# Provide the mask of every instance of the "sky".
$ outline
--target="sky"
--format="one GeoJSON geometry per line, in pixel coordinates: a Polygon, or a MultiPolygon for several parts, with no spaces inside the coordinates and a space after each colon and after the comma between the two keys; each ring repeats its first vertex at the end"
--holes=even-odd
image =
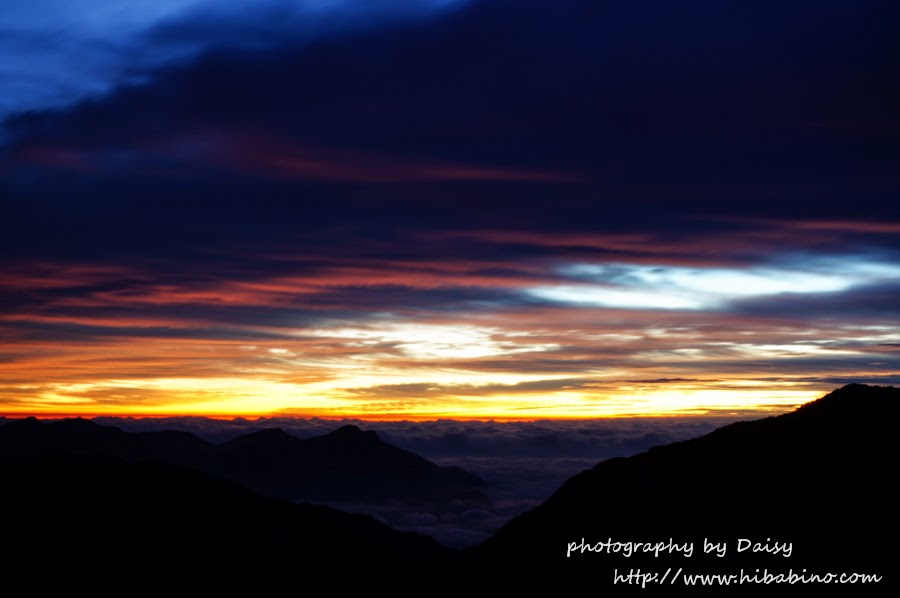
{"type": "Polygon", "coordinates": [[[900,5],[878,0],[761,0],[750,3],[584,0],[239,0],[223,5],[203,0],[33,0],[0,7],[0,414],[283,416],[376,419],[540,419],[621,416],[762,414],[787,410],[849,382],[894,385],[900,381],[900,55],[895,51],[900,5]]]}

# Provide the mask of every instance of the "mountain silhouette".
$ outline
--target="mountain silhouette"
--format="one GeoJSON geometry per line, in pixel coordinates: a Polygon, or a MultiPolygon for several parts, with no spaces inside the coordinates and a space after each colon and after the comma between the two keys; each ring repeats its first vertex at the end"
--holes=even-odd
{"type": "Polygon", "coordinates": [[[419,534],[396,531],[368,516],[344,513],[328,507],[265,497],[238,485],[195,471],[157,462],[137,463],[103,457],[77,455],[51,451],[31,457],[0,457],[3,490],[0,494],[0,512],[4,513],[0,551],[0,569],[8,580],[9,574],[26,572],[38,576],[64,571],[77,574],[73,582],[92,576],[95,584],[125,571],[134,576],[129,583],[176,574],[195,580],[233,575],[285,574],[316,563],[399,563],[436,561],[450,552],[431,538],[419,534]]]}
{"type": "Polygon", "coordinates": [[[441,467],[413,453],[383,442],[374,431],[364,431],[353,425],[346,425],[328,434],[304,440],[296,438],[279,429],[269,429],[236,438],[222,445],[219,450],[221,469],[213,471],[230,479],[236,479],[263,493],[288,496],[294,499],[380,500],[393,499],[462,499],[486,502],[486,497],[477,489],[484,484],[479,478],[456,467],[441,467]]]}
{"type": "Polygon", "coordinates": [[[897,432],[900,410],[900,388],[848,385],[787,414],[728,425],[702,437],[658,447],[632,457],[609,459],[570,479],[544,504],[510,521],[483,544],[461,552],[446,550],[429,537],[392,530],[371,518],[261,495],[222,477],[283,490],[321,484],[337,496],[353,487],[339,478],[358,479],[364,487],[379,477],[410,484],[409,498],[478,482],[463,471],[446,471],[417,456],[382,442],[376,435],[349,425],[317,438],[302,441],[278,429],[264,430],[215,446],[186,433],[131,433],[79,419],[46,424],[34,419],[10,420],[0,428],[0,511],[5,514],[0,562],[10,571],[71,566],[76,572],[98,566],[142,575],[191,567],[191,577],[237,570],[254,576],[289,575],[300,565],[376,566],[391,575],[380,580],[360,577],[354,591],[371,591],[379,583],[398,594],[397,579],[404,578],[420,594],[440,586],[442,596],[464,591],[508,595],[548,590],[557,596],[577,591],[611,596],[648,594],[720,596],[892,595],[896,588],[897,506],[900,502],[897,432]],[[682,578],[695,574],[781,575],[873,574],[883,576],[880,584],[857,585],[762,582],[730,587],[670,585],[624,581],[627,574],[673,574],[682,578]],[[419,574],[432,576],[423,586],[410,583],[419,574]],[[197,562],[214,564],[198,573],[197,562]],[[660,546],[656,554],[639,546],[660,546]]]}
{"type": "MultiPolygon", "coordinates": [[[[644,572],[681,568],[688,572],[795,572],[799,573],[860,572],[885,575],[884,583],[843,594],[868,596],[889,586],[895,570],[900,468],[897,434],[900,411],[900,388],[849,385],[784,415],[728,425],[702,437],[655,448],[632,457],[610,459],[570,479],[544,504],[510,521],[484,543],[466,552],[475,565],[498,572],[507,564],[517,569],[524,563],[540,563],[528,578],[534,581],[543,574],[573,584],[587,582],[611,592],[641,591],[623,583],[613,586],[613,575],[642,567],[644,572]],[[638,552],[628,557],[597,544],[608,541],[693,543],[694,553],[689,557],[677,550],[657,555],[638,552]],[[724,556],[703,552],[704,541],[727,543],[724,556]]],[[[742,586],[749,595],[801,587],[769,585],[742,586]]],[[[739,589],[718,587],[717,591],[730,594],[739,589]]]]}
{"type": "Polygon", "coordinates": [[[486,504],[487,498],[478,490],[484,483],[477,477],[456,467],[441,467],[415,454],[383,442],[374,432],[365,432],[350,424],[323,436],[302,440],[279,429],[268,429],[242,436],[220,445],[209,443],[187,432],[126,432],[117,427],[100,425],[86,419],[71,419],[48,423],[28,418],[9,421],[0,427],[0,455],[15,457],[32,457],[55,451],[88,456],[101,456],[137,462],[152,461],[186,467],[236,482],[265,495],[305,501],[341,500],[346,501],[436,501],[459,500],[486,504]]]}

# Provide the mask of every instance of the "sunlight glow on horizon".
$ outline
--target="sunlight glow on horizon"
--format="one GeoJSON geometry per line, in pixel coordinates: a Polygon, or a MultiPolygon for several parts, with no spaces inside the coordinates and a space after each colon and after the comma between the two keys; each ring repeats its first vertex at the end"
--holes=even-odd
{"type": "Polygon", "coordinates": [[[336,392],[334,396],[306,393],[301,385],[224,378],[116,381],[57,385],[53,391],[38,393],[29,405],[5,409],[5,415],[95,415],[249,417],[282,416],[336,418],[425,420],[430,419],[573,419],[633,416],[644,417],[714,414],[720,412],[756,412],[760,414],[785,410],[820,397],[823,391],[787,388],[759,389],[750,381],[736,383],[730,388],[695,388],[682,384],[673,384],[671,388],[652,389],[636,384],[602,392],[560,391],[554,393],[492,394],[473,396],[455,396],[451,393],[430,400],[385,396],[349,401],[336,392]],[[127,403],[131,392],[140,392],[143,403],[127,403]]]}

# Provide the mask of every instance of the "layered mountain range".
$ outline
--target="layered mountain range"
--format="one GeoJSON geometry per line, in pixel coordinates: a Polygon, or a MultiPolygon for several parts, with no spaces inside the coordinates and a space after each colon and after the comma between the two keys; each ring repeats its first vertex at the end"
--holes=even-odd
{"type": "Polygon", "coordinates": [[[241,484],[261,494],[299,501],[375,501],[379,500],[418,501],[455,499],[477,501],[487,501],[479,489],[484,483],[476,476],[456,467],[441,467],[415,454],[383,442],[375,432],[366,432],[353,425],[347,425],[320,437],[299,439],[279,429],[268,429],[242,436],[222,444],[213,444],[186,432],[126,432],[117,427],[100,425],[86,419],[71,419],[45,423],[32,417],[0,425],[0,456],[33,457],[56,451],[76,455],[106,457],[132,462],[152,461],[185,467],[241,484]]]}
{"type": "MultiPolygon", "coordinates": [[[[880,575],[883,581],[849,595],[872,595],[891,586],[895,566],[900,477],[896,431],[900,405],[900,388],[849,385],[787,414],[729,425],[701,437],[656,448],[631,457],[609,459],[570,479],[542,505],[510,521],[485,543],[464,551],[448,551],[428,537],[395,531],[367,517],[267,497],[345,496],[356,492],[368,497],[403,496],[411,500],[427,496],[478,493],[479,479],[459,470],[446,469],[380,441],[376,435],[347,426],[321,438],[301,440],[271,429],[216,446],[184,433],[128,433],[79,419],[46,424],[35,420],[10,420],[0,427],[0,457],[5,487],[0,496],[0,509],[6,514],[5,547],[15,547],[16,558],[39,552],[43,563],[98,558],[158,563],[199,552],[246,565],[301,559],[308,563],[428,562],[464,584],[487,576],[507,589],[543,582],[608,590],[612,595],[661,586],[647,577],[613,583],[615,576],[633,573],[684,576],[697,573],[761,575],[866,573],[880,575]],[[160,543],[174,547],[158,553],[160,543]]],[[[767,593],[803,590],[804,582],[776,584],[750,583],[726,592],[767,593]]]]}

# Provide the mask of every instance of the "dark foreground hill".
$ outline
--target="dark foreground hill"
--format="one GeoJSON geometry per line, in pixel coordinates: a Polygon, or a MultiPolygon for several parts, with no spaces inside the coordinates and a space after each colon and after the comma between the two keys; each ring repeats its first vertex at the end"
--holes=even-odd
{"type": "Polygon", "coordinates": [[[457,500],[483,503],[487,500],[478,488],[484,484],[479,478],[455,467],[441,467],[413,453],[385,443],[373,432],[365,432],[354,426],[345,426],[321,437],[301,440],[279,429],[265,430],[237,438],[220,445],[209,443],[187,432],[126,432],[117,427],[100,425],[82,418],[48,423],[29,418],[9,421],[0,427],[0,456],[33,457],[53,450],[79,455],[108,457],[136,462],[155,461],[189,468],[239,483],[262,494],[302,501],[369,501],[388,500],[411,501],[440,501],[457,500]]]}
{"type": "Polygon", "coordinates": [[[343,513],[332,508],[263,497],[243,487],[196,472],[161,463],[133,463],[106,458],[56,454],[24,458],[0,457],[2,532],[0,547],[0,570],[5,580],[17,573],[37,574],[37,578],[76,574],[72,581],[102,587],[111,577],[131,576],[130,583],[140,585],[160,576],[236,580],[263,574],[288,577],[311,572],[310,566],[326,564],[429,563],[447,556],[449,551],[427,536],[394,530],[367,516],[343,513]]]}
{"type": "MultiPolygon", "coordinates": [[[[865,572],[886,576],[881,585],[844,585],[842,595],[870,596],[900,575],[897,558],[900,464],[897,438],[900,410],[900,389],[849,385],[785,415],[725,426],[703,437],[656,448],[633,457],[610,459],[571,479],[543,505],[511,521],[485,543],[469,551],[469,558],[490,568],[530,563],[530,579],[552,576],[565,583],[590,580],[592,588],[615,595],[636,588],[640,578],[613,584],[615,573],[659,574],[645,591],[652,591],[669,568],[668,585],[681,567],[678,585],[684,593],[684,574],[707,572],[754,576],[792,572],[796,574],[865,572]],[[663,545],[658,555],[631,544],[632,556],[624,556],[628,541],[663,545]],[[725,544],[724,556],[703,553],[705,541],[725,544]],[[693,544],[693,554],[687,557],[685,544],[693,544]]],[[[745,578],[742,588],[717,583],[710,595],[785,593],[792,595],[838,588],[837,583],[808,585],[795,577],[793,582],[755,584],[745,578]]]]}

